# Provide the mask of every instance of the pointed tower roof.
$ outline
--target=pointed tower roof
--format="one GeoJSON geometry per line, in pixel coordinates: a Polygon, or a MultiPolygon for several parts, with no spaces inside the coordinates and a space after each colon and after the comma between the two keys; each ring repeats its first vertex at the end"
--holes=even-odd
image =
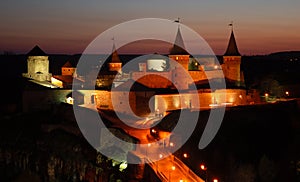
{"type": "Polygon", "coordinates": [[[32,50],[27,53],[27,56],[46,56],[46,54],[37,44],[32,50]]]}
{"type": "Polygon", "coordinates": [[[72,62],[68,61],[61,67],[65,67],[70,68],[75,67],[70,63],[72,62]]]}
{"type": "Polygon", "coordinates": [[[119,57],[114,43],[113,42],[113,46],[111,59],[111,63],[121,63],[121,61],[119,57]]]}
{"type": "Polygon", "coordinates": [[[170,50],[170,55],[188,55],[188,53],[185,49],[185,47],[183,39],[181,33],[179,25],[178,27],[177,33],[176,37],[175,42],[173,46],[170,50]]]}
{"type": "Polygon", "coordinates": [[[224,55],[225,56],[241,56],[241,55],[238,50],[234,34],[233,30],[232,29],[227,49],[224,55]]]}

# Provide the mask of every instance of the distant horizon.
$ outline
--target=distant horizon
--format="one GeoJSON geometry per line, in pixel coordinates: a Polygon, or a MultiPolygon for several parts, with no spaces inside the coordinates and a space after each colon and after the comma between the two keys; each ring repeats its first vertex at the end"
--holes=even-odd
{"type": "MultiPolygon", "coordinates": [[[[300,49],[298,50],[285,50],[272,52],[263,54],[264,53],[258,54],[245,54],[241,53],[242,56],[265,56],[278,53],[290,53],[299,52],[300,54],[300,49]]],[[[48,55],[50,56],[55,55],[70,55],[68,56],[77,55],[100,55],[98,54],[84,54],[81,52],[76,53],[72,53],[56,52],[58,53],[52,52],[49,53],[49,52],[41,47],[44,52],[48,55]]],[[[26,52],[22,52],[4,51],[0,51],[0,55],[26,55],[34,46],[26,52]]],[[[139,52],[118,52],[119,55],[143,55],[150,54],[154,54],[157,52],[143,52],[145,53],[139,52]]],[[[197,54],[197,56],[223,56],[224,54],[224,53],[222,54],[209,55],[207,54],[197,54]]],[[[168,51],[163,53],[158,53],[161,55],[169,55],[168,51]]],[[[104,54],[99,54],[102,55],[106,55],[104,54]]],[[[106,54],[109,55],[111,54],[106,54]]]]}
{"type": "MultiPolygon", "coordinates": [[[[83,48],[79,49],[81,50],[76,49],[72,50],[66,50],[62,47],[61,49],[56,47],[54,48],[48,45],[40,44],[34,44],[30,47],[26,46],[26,47],[11,49],[0,49],[0,54],[2,55],[6,53],[11,54],[16,54],[18,55],[23,54],[27,54],[34,46],[38,45],[42,49],[48,54],[54,54],[71,55],[82,54],[88,45],[88,44],[83,48]]],[[[119,54],[124,55],[128,54],[131,55],[138,55],[155,53],[164,54],[168,54],[168,48],[159,48],[159,49],[155,46],[152,47],[148,45],[149,46],[145,49],[151,49],[143,52],[144,48],[138,47],[142,50],[137,50],[133,51],[129,49],[123,50],[120,51],[119,54]]],[[[236,38],[239,50],[240,50],[241,55],[245,56],[264,55],[268,55],[273,53],[286,52],[296,52],[300,51],[300,46],[299,48],[283,49],[270,50],[261,52],[258,51],[257,53],[251,52],[243,52],[243,48],[242,50],[239,45],[242,44],[239,40],[240,39],[236,38]]],[[[223,48],[217,48],[217,49],[211,46],[210,46],[213,51],[216,55],[223,55],[225,52],[227,47],[228,41],[229,40],[225,40],[226,44],[222,43],[225,45],[223,48]]],[[[229,37],[226,38],[229,39],[229,37]]]]}
{"type": "MultiPolygon", "coordinates": [[[[87,3],[79,0],[69,1],[42,1],[30,0],[12,1],[5,0],[0,2],[2,9],[0,13],[0,20],[2,23],[0,27],[1,32],[0,37],[0,52],[7,51],[19,54],[28,52],[31,48],[37,44],[50,54],[75,54],[82,53],[85,49],[98,35],[115,26],[128,21],[143,18],[158,18],[171,20],[173,21],[180,17],[180,23],[192,29],[205,39],[216,55],[222,55],[225,51],[227,46],[231,28],[227,26],[233,22],[235,35],[239,51],[243,55],[267,55],[274,52],[289,51],[295,51],[300,50],[300,18],[299,13],[300,1],[290,0],[267,0],[263,1],[255,0],[251,1],[241,0],[231,0],[223,1],[211,0],[206,2],[193,0],[188,0],[183,2],[178,0],[167,0],[163,1],[155,0],[149,2],[136,0],[116,1],[104,1],[92,0],[87,3]]],[[[176,36],[171,33],[170,36],[176,36]]]]}

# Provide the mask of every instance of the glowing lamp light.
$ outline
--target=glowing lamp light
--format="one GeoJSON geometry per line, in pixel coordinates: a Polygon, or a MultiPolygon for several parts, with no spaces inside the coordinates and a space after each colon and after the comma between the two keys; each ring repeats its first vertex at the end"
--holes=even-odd
{"type": "Polygon", "coordinates": [[[119,170],[122,171],[128,167],[128,164],[126,162],[122,162],[119,167],[119,170]]]}
{"type": "Polygon", "coordinates": [[[170,142],[170,146],[173,147],[174,145],[174,143],[172,142],[170,142]]]}
{"type": "Polygon", "coordinates": [[[174,171],[176,168],[177,167],[173,166],[170,168],[174,171]]]}
{"type": "Polygon", "coordinates": [[[183,156],[184,158],[188,158],[188,154],[186,153],[184,153],[183,156]]]}
{"type": "Polygon", "coordinates": [[[204,164],[201,164],[200,167],[200,169],[204,171],[208,169],[207,168],[204,164]]]}
{"type": "Polygon", "coordinates": [[[288,97],[289,93],[287,90],[285,93],[288,97]]]}
{"type": "Polygon", "coordinates": [[[235,99],[233,98],[235,97],[230,97],[229,100],[230,103],[233,103],[235,99]]]}
{"type": "Polygon", "coordinates": [[[68,97],[66,100],[67,103],[69,104],[73,104],[74,100],[72,97],[68,97]]]}
{"type": "Polygon", "coordinates": [[[268,97],[270,95],[267,93],[265,93],[265,97],[268,97]]]}
{"type": "Polygon", "coordinates": [[[214,178],[213,181],[214,182],[218,182],[218,179],[214,178]]]}
{"type": "Polygon", "coordinates": [[[214,65],[214,69],[218,69],[218,65],[214,65]]]}
{"type": "Polygon", "coordinates": [[[179,98],[174,97],[173,101],[174,103],[174,105],[177,109],[180,105],[180,101],[179,98]]]}
{"type": "Polygon", "coordinates": [[[163,156],[162,154],[159,154],[159,155],[160,160],[163,156]]]}

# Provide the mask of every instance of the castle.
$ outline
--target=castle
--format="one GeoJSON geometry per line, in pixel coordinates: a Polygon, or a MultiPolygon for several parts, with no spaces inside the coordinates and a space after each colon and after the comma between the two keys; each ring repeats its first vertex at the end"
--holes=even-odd
{"type": "Polygon", "coordinates": [[[191,56],[186,50],[180,30],[180,26],[178,28],[174,44],[170,50],[168,57],[156,54],[148,56],[144,61],[139,63],[139,70],[126,73],[122,71],[122,63],[114,44],[108,65],[107,70],[101,71],[97,78],[95,85],[99,88],[115,88],[111,91],[107,90],[90,90],[85,88],[86,81],[87,77],[77,75],[76,66],[67,61],[62,67],[62,75],[51,75],[48,70],[49,63],[48,58],[42,50],[36,46],[28,55],[28,73],[23,74],[24,77],[40,82],[48,82],[49,86],[57,91],[62,88],[64,93],[59,95],[64,98],[58,99],[69,103],[86,104],[95,104],[98,109],[111,110],[117,110],[119,112],[127,113],[128,105],[122,104],[128,102],[128,98],[123,96],[129,91],[130,101],[129,105],[135,113],[148,112],[152,111],[163,113],[167,111],[186,108],[197,109],[233,105],[243,105],[249,103],[251,99],[247,94],[244,81],[243,73],[241,69],[241,55],[238,49],[233,30],[232,28],[227,48],[223,58],[222,64],[213,56],[201,57],[199,58],[191,56]],[[213,80],[217,82],[221,80],[225,77],[226,88],[222,88],[212,89],[206,85],[213,80]],[[78,87],[76,94],[71,94],[75,91],[70,90],[74,79],[80,80],[78,87]],[[198,89],[197,93],[188,91],[191,83],[195,83],[198,89]],[[184,94],[174,93],[173,89],[186,90],[184,94]],[[117,100],[118,106],[113,106],[113,100],[117,100]],[[197,106],[195,100],[200,102],[202,106],[197,106]],[[134,89],[128,87],[133,85],[128,83],[133,83],[134,89]],[[149,107],[150,98],[155,98],[151,102],[149,107]],[[189,76],[185,76],[184,72],[189,74],[189,76]],[[149,108],[142,110],[140,108],[149,108]]]}
{"type": "Polygon", "coordinates": [[[158,70],[154,70],[155,72],[148,67],[152,64],[156,64],[159,60],[167,62],[169,61],[161,56],[155,55],[146,61],[148,63],[141,63],[139,72],[132,72],[132,79],[142,84],[151,88],[170,88],[173,84],[178,89],[184,90],[188,89],[190,84],[193,83],[197,84],[198,83],[205,82],[205,80],[220,79],[225,77],[226,82],[228,86],[241,87],[245,86],[244,82],[243,73],[241,70],[241,56],[238,50],[233,30],[232,29],[227,49],[223,57],[223,64],[219,65],[218,62],[214,56],[205,57],[206,61],[205,65],[201,65],[200,63],[203,58],[191,57],[187,51],[185,50],[185,46],[183,40],[179,26],[178,29],[174,45],[171,49],[168,58],[175,61],[175,63],[179,63],[183,69],[179,69],[177,65],[172,61],[170,62],[169,69],[160,71],[158,70]],[[185,72],[188,72],[191,79],[186,76],[185,72]],[[153,71],[153,74],[149,73],[153,71]],[[149,80],[153,80],[150,83],[149,80]]]}

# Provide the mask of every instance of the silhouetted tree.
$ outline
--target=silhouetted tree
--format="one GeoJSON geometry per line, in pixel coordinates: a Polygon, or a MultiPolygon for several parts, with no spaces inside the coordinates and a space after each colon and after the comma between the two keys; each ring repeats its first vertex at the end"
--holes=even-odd
{"type": "Polygon", "coordinates": [[[265,155],[264,154],[260,160],[258,167],[258,171],[260,179],[260,181],[265,182],[269,182],[274,181],[278,171],[276,164],[265,155]]]}
{"type": "Polygon", "coordinates": [[[242,164],[236,168],[235,176],[234,177],[234,181],[237,182],[253,182],[255,181],[256,173],[254,166],[251,164],[242,164]]]}

